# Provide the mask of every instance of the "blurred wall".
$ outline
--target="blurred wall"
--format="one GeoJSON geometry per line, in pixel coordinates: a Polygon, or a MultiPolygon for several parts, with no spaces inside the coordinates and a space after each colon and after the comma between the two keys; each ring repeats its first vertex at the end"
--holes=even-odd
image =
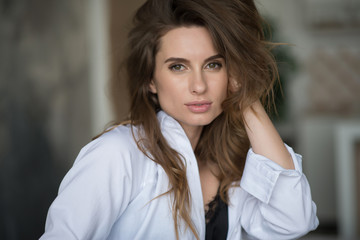
{"type": "Polygon", "coordinates": [[[86,38],[88,43],[89,65],[90,98],[91,126],[91,133],[93,136],[97,135],[104,130],[109,123],[113,120],[114,116],[111,108],[110,85],[109,81],[111,74],[111,61],[110,36],[109,32],[110,28],[109,6],[107,0],[102,1],[96,0],[87,0],[83,2],[86,14],[86,30],[87,34],[86,38]]]}
{"type": "Polygon", "coordinates": [[[129,108],[129,97],[126,83],[124,80],[121,65],[126,52],[126,43],[127,35],[132,23],[132,17],[138,7],[139,8],[146,0],[119,1],[117,0],[109,0],[110,33],[111,47],[111,80],[110,84],[111,88],[110,93],[113,105],[112,106],[116,121],[124,120],[127,116],[129,108]]]}
{"type": "MultiPolygon", "coordinates": [[[[357,174],[354,167],[341,175],[338,166],[344,166],[348,161],[345,156],[336,157],[340,147],[337,141],[339,137],[336,129],[343,124],[352,123],[355,129],[360,128],[360,35],[360,2],[355,0],[258,0],[258,5],[263,15],[273,20],[274,26],[281,36],[276,40],[293,44],[285,48],[296,58],[297,70],[286,84],[286,88],[289,119],[278,124],[281,134],[290,139],[296,151],[303,155],[303,168],[311,186],[313,198],[317,205],[320,222],[320,227],[333,228],[332,233],[336,232],[336,226],[340,227],[341,234],[348,230],[346,225],[356,226],[359,222],[359,215],[357,219],[351,218],[352,214],[344,217],[350,219],[350,223],[343,218],[344,199],[348,200],[353,203],[360,201],[351,194],[343,194],[345,188],[352,192],[360,191],[360,186],[355,187],[355,183],[350,185],[339,185],[339,183],[357,174]],[[354,219],[356,223],[351,223],[354,219]]],[[[351,205],[349,210],[356,212],[356,206],[351,205]]],[[[355,164],[359,159],[349,159],[355,164]]]]}
{"type": "Polygon", "coordinates": [[[0,239],[37,239],[44,230],[46,213],[50,204],[56,196],[60,181],[73,162],[82,145],[89,141],[91,136],[90,131],[89,61],[88,44],[84,1],[58,0],[15,0],[13,1],[0,1],[0,188],[0,239]]]}
{"type": "Polygon", "coordinates": [[[56,196],[60,182],[73,163],[80,149],[95,135],[101,132],[111,120],[119,121],[127,115],[128,103],[126,85],[118,75],[119,65],[124,52],[124,40],[131,24],[130,17],[134,11],[143,1],[105,1],[89,0],[73,1],[31,0],[0,1],[0,158],[0,239],[36,239],[43,233],[47,210],[56,196]]]}

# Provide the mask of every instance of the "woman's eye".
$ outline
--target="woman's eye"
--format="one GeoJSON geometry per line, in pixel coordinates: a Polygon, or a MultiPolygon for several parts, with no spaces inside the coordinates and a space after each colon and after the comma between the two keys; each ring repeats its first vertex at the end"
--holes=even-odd
{"type": "Polygon", "coordinates": [[[185,70],[185,67],[183,65],[179,64],[174,64],[176,65],[171,65],[169,68],[170,70],[175,71],[181,71],[185,70]]]}
{"type": "Polygon", "coordinates": [[[222,65],[221,63],[213,62],[208,64],[207,64],[206,68],[209,69],[213,70],[214,69],[219,69],[223,66],[222,65]]]}

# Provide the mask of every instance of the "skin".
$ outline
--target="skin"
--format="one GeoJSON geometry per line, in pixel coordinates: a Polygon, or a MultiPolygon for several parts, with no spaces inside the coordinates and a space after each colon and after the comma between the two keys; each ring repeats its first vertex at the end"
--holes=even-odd
{"type": "Polygon", "coordinates": [[[221,104],[227,95],[228,81],[227,73],[224,59],[218,53],[215,49],[208,31],[202,27],[180,27],[170,31],[162,37],[159,50],[156,56],[156,65],[153,78],[150,85],[150,91],[157,94],[162,109],[180,123],[189,139],[194,149],[199,139],[203,126],[212,122],[222,111],[221,104]],[[191,111],[188,106],[189,103],[200,102],[204,101],[212,103],[207,111],[199,113],[191,111]]]}
{"type": "MultiPolygon", "coordinates": [[[[226,97],[228,87],[230,87],[224,59],[219,55],[214,46],[208,31],[203,27],[181,27],[173,29],[164,35],[161,39],[159,51],[156,56],[156,65],[153,78],[149,87],[151,92],[157,94],[161,108],[180,123],[191,143],[193,150],[196,147],[203,127],[213,121],[222,111],[221,104],[226,97]],[[192,107],[189,107],[189,103],[202,103],[207,102],[206,111],[194,112],[192,107]]],[[[294,169],[293,162],[280,136],[259,101],[244,111],[244,118],[247,124],[246,129],[253,151],[270,159],[286,169],[294,169]]],[[[203,161],[198,163],[200,178],[205,209],[207,209],[207,205],[215,196],[220,183],[215,176],[217,167],[203,161]]]]}
{"type": "Polygon", "coordinates": [[[293,161],[283,142],[283,141],[274,126],[263,107],[260,101],[256,101],[252,106],[245,110],[244,115],[245,120],[246,124],[246,131],[248,135],[250,142],[252,148],[255,153],[262,155],[266,157],[286,169],[295,169],[293,161]]]}

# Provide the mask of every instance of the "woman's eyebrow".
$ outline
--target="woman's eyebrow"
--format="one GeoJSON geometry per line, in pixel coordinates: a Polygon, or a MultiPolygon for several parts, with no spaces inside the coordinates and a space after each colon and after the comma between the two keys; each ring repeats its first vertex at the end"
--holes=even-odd
{"type": "MultiPolygon", "coordinates": [[[[164,63],[171,62],[182,62],[187,63],[191,62],[189,60],[184,58],[171,57],[167,59],[166,59],[164,63]]],[[[220,58],[224,58],[221,54],[217,54],[212,56],[211,56],[204,60],[204,62],[208,62],[209,61],[220,58]]]]}
{"type": "Polygon", "coordinates": [[[214,55],[204,60],[206,61],[203,62],[207,62],[215,59],[221,58],[225,59],[224,58],[221,54],[217,54],[215,55],[214,55]]]}
{"type": "Polygon", "coordinates": [[[190,61],[184,58],[180,58],[172,57],[167,59],[166,59],[164,63],[171,62],[180,62],[189,63],[190,61]]]}

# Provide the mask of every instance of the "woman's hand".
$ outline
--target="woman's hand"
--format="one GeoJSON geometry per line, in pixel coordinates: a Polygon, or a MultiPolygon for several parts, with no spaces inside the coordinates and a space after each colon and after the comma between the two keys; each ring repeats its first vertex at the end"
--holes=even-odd
{"type": "Polygon", "coordinates": [[[286,169],[294,169],[294,163],[281,138],[271,121],[259,100],[251,105],[253,106],[247,108],[244,112],[245,126],[250,142],[254,152],[258,154],[262,155],[276,163],[286,169]]]}

